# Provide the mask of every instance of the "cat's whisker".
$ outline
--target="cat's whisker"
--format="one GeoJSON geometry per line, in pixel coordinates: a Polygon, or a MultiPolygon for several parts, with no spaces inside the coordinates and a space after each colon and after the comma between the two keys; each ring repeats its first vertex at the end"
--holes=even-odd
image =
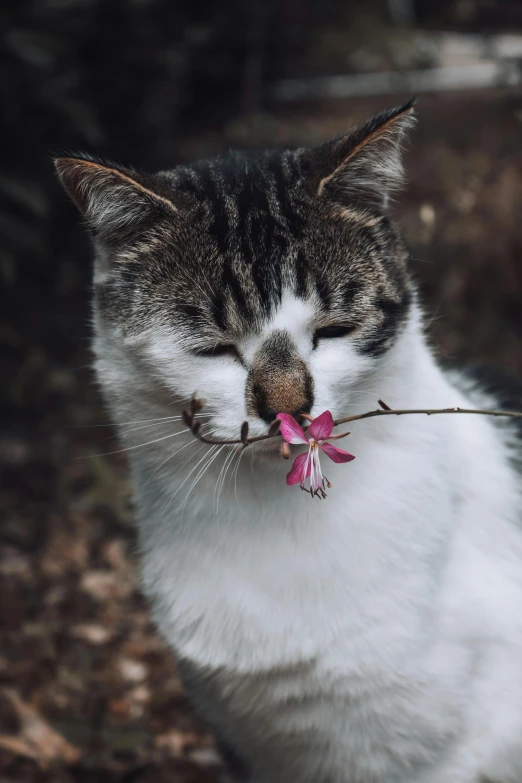
{"type": "Polygon", "coordinates": [[[219,499],[221,494],[222,484],[222,479],[224,480],[231,458],[233,458],[235,452],[232,448],[229,454],[227,454],[217,480],[214,492],[213,503],[213,508],[215,511],[216,516],[218,516],[219,508],[219,499]]]}
{"type": "MultiPolygon", "coordinates": [[[[178,449],[171,454],[164,460],[161,463],[153,472],[149,477],[146,482],[147,483],[166,463],[172,459],[183,450],[188,447],[191,443],[195,441],[191,438],[188,442],[178,449]]],[[[194,456],[198,453],[204,448],[205,444],[204,444],[199,448],[198,448],[194,454],[194,456]]],[[[215,431],[213,430],[211,432],[207,432],[204,434],[211,434],[215,431]]],[[[187,429],[187,434],[190,434],[188,430],[187,429]]]]}
{"type": "Polygon", "coordinates": [[[228,488],[230,488],[230,484],[233,477],[233,467],[235,458],[242,449],[239,446],[232,449],[232,456],[228,465],[220,487],[220,494],[224,490],[226,482],[226,478],[228,474],[228,488]]]}
{"type": "MultiPolygon", "coordinates": [[[[150,427],[155,427],[160,426],[163,424],[175,424],[183,418],[182,416],[177,416],[171,418],[161,419],[156,422],[136,427],[128,430],[120,431],[119,434],[121,435],[130,433],[134,432],[150,427]]],[[[200,419],[209,415],[208,412],[204,414],[200,414],[198,418],[200,419]]]]}
{"type": "Polygon", "coordinates": [[[209,448],[207,452],[209,459],[203,466],[197,474],[192,483],[188,491],[183,504],[182,508],[183,510],[190,494],[205,471],[206,471],[210,464],[213,456],[218,449],[218,445],[214,445],[209,448]]]}
{"type": "Polygon", "coordinates": [[[219,503],[225,481],[230,465],[231,465],[236,454],[236,449],[231,449],[225,460],[217,481],[214,494],[215,508],[215,514],[219,519],[219,503]]]}
{"type": "MultiPolygon", "coordinates": [[[[141,425],[139,426],[124,430],[118,430],[118,434],[120,437],[131,433],[141,431],[139,430],[158,427],[170,424],[175,425],[180,421],[181,417],[176,417],[175,419],[169,420],[160,420],[155,423],[141,425]]],[[[114,434],[113,434],[99,440],[98,443],[102,443],[106,441],[114,439],[114,434]]]]}
{"type": "Polygon", "coordinates": [[[170,424],[174,425],[178,423],[179,419],[169,421],[162,421],[154,423],[142,425],[125,430],[122,430],[117,433],[121,436],[129,434],[140,431],[144,429],[148,429],[153,428],[164,426],[170,424]]]}
{"type": "Polygon", "coordinates": [[[199,481],[207,471],[218,455],[220,448],[216,445],[211,448],[209,452],[209,458],[207,462],[203,466],[198,473],[192,483],[185,498],[182,508],[182,520],[184,515],[184,511],[188,500],[191,493],[199,481]]]}
{"type": "Polygon", "coordinates": [[[242,511],[241,507],[239,503],[237,489],[237,479],[239,467],[242,459],[245,452],[245,448],[239,450],[239,454],[234,473],[234,489],[237,507],[242,511]]]}
{"type": "MultiPolygon", "coordinates": [[[[182,488],[186,483],[190,477],[201,463],[206,457],[208,453],[208,449],[203,456],[190,471],[180,484],[176,490],[171,497],[167,506],[167,510],[171,506],[174,499],[178,494],[182,488]]],[[[226,447],[224,445],[220,447],[218,454],[226,447]]]]}
{"type": "MultiPolygon", "coordinates": [[[[182,448],[175,451],[169,455],[167,457],[155,471],[152,475],[153,475],[170,460],[174,458],[179,452],[192,443],[196,442],[191,438],[182,448]]],[[[193,453],[193,458],[205,448],[205,444],[203,444],[193,453]]],[[[165,506],[164,511],[166,513],[170,507],[172,502],[172,498],[170,498],[165,506]]],[[[208,435],[214,433],[215,429],[207,430],[204,434],[208,435]]],[[[187,434],[191,434],[190,433],[187,429],[187,434]]],[[[179,469],[175,474],[179,473],[179,469]]]]}
{"type": "MultiPolygon", "coordinates": [[[[108,456],[116,454],[123,453],[153,445],[164,440],[186,434],[190,434],[188,430],[184,429],[175,433],[169,434],[143,444],[139,444],[108,452],[94,454],[84,458],[92,458],[104,456],[108,456]]],[[[79,459],[83,459],[83,457],[79,457],[79,459]]]]}
{"type": "MultiPolygon", "coordinates": [[[[124,422],[118,422],[118,426],[129,426],[157,422],[159,423],[182,419],[181,414],[176,416],[170,416],[151,419],[139,420],[124,422]]],[[[106,424],[77,425],[73,425],[73,428],[85,429],[98,428],[105,428],[113,426],[111,422],[104,423],[106,424]]]]}
{"type": "Polygon", "coordinates": [[[239,456],[243,450],[242,448],[238,446],[238,447],[233,450],[234,452],[234,456],[238,458],[234,464],[234,460],[232,460],[232,465],[230,473],[228,477],[228,489],[230,489],[231,484],[234,477],[234,473],[235,467],[239,459],[239,456]]]}

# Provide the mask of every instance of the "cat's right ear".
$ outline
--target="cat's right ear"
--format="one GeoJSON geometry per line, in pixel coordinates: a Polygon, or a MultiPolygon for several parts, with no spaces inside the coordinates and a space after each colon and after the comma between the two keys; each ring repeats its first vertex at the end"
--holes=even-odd
{"type": "Polygon", "coordinates": [[[344,135],[310,151],[307,156],[309,170],[307,178],[317,197],[332,199],[342,204],[345,199],[355,200],[362,203],[369,202],[385,207],[391,194],[402,187],[404,174],[401,157],[401,146],[407,132],[414,123],[414,100],[404,105],[384,111],[344,135]]]}
{"type": "Polygon", "coordinates": [[[60,179],[66,191],[81,213],[97,238],[109,244],[116,243],[124,243],[139,235],[145,228],[163,216],[173,216],[177,211],[176,206],[165,196],[157,192],[153,184],[145,177],[132,171],[86,158],[63,157],[55,160],[55,166],[60,179]]]}

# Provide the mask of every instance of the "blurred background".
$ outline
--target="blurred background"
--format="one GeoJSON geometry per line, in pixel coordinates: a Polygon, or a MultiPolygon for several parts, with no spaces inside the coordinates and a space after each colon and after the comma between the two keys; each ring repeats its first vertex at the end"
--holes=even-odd
{"type": "Polygon", "coordinates": [[[201,783],[215,781],[219,763],[211,738],[193,716],[178,679],[174,662],[152,625],[136,579],[135,541],[124,455],[93,456],[118,449],[89,370],[90,251],[87,234],[54,177],[50,155],[67,150],[81,150],[154,170],[235,148],[313,144],[340,133],[372,113],[418,94],[419,124],[405,158],[410,185],[394,209],[403,226],[428,313],[431,338],[441,356],[461,360],[486,360],[522,376],[522,5],[519,0],[228,0],[187,3],[167,0],[4,0],[0,9],[0,375],[1,381],[0,488],[0,780],[4,783],[115,783],[201,783]]]}

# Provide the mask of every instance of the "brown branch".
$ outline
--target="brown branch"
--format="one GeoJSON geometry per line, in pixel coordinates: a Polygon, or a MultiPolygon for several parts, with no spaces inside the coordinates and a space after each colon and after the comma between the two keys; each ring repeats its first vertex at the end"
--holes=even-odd
{"type": "Polygon", "coordinates": [[[438,409],[392,409],[387,406],[385,408],[376,410],[339,419],[334,422],[334,426],[368,418],[390,415],[394,415],[398,416],[405,415],[419,415],[423,414],[428,416],[442,414],[467,414],[484,415],[496,417],[501,417],[522,418],[522,412],[517,412],[497,410],[469,409],[457,407],[438,409]]]}
{"type": "MultiPolygon", "coordinates": [[[[517,412],[497,410],[471,409],[457,407],[437,409],[392,409],[384,401],[378,400],[380,408],[375,410],[338,419],[333,422],[335,426],[369,418],[387,416],[421,415],[464,414],[481,415],[499,417],[522,418],[522,412],[517,412]]],[[[270,425],[268,434],[248,438],[248,423],[244,422],[241,428],[240,439],[219,439],[209,438],[201,434],[200,429],[201,422],[196,418],[197,414],[202,408],[202,403],[194,397],[189,411],[183,411],[183,420],[194,436],[204,443],[211,445],[241,445],[245,448],[251,444],[281,436],[279,432],[279,419],[270,425]]],[[[345,435],[350,433],[341,433],[345,435]]]]}

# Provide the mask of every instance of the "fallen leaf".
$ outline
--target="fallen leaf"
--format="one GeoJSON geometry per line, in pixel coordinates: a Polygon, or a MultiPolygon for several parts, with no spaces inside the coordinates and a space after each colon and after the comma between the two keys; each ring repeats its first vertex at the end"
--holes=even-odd
{"type": "Polygon", "coordinates": [[[20,735],[0,735],[0,746],[14,754],[34,759],[43,768],[47,767],[53,762],[59,761],[69,764],[75,763],[81,756],[81,751],[70,743],[44,720],[32,706],[24,702],[14,690],[4,689],[0,692],[10,703],[20,723],[20,735]]]}
{"type": "Polygon", "coordinates": [[[121,658],[118,665],[119,670],[122,677],[129,682],[138,683],[146,679],[148,671],[147,667],[139,661],[128,658],[121,658]]]}
{"type": "Polygon", "coordinates": [[[119,599],[127,597],[130,593],[132,589],[130,584],[118,574],[111,571],[97,570],[93,570],[85,573],[80,582],[80,588],[99,601],[106,601],[114,598],[119,599]]]}
{"type": "Polygon", "coordinates": [[[70,634],[76,638],[86,641],[93,645],[102,645],[108,642],[112,635],[110,631],[101,625],[87,623],[75,624],[70,629],[70,634]]]}

